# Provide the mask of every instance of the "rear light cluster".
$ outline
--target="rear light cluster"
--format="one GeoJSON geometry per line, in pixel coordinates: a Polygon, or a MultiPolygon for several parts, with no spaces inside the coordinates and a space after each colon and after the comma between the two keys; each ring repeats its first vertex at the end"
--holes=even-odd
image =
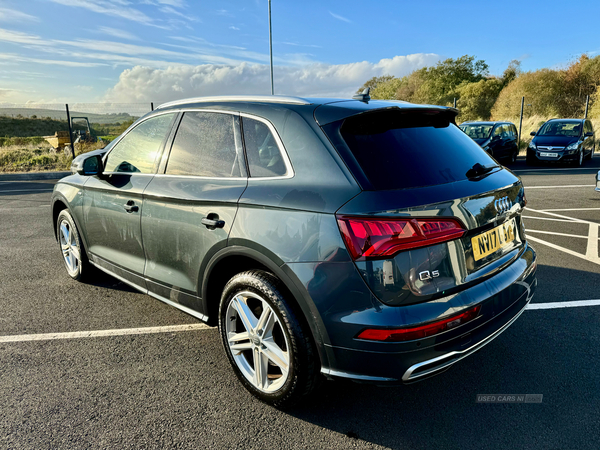
{"type": "Polygon", "coordinates": [[[384,342],[400,342],[424,338],[438,334],[456,327],[474,319],[480,314],[481,304],[469,309],[458,315],[439,321],[416,327],[396,329],[367,329],[361,332],[357,337],[359,339],[384,342]]]}
{"type": "Polygon", "coordinates": [[[459,238],[467,231],[457,219],[418,219],[414,218],[392,219],[381,219],[346,216],[338,216],[337,219],[340,230],[346,245],[351,255],[354,260],[375,259],[390,257],[399,252],[404,250],[427,246],[459,238]]]}

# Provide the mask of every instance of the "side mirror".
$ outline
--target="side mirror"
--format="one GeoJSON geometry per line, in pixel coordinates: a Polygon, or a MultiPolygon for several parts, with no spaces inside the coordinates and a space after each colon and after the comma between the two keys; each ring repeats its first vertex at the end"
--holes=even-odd
{"type": "Polygon", "coordinates": [[[590,137],[594,135],[594,134],[593,132],[589,132],[589,131],[585,133],[586,138],[587,137],[590,137]]]}
{"type": "Polygon", "coordinates": [[[102,155],[93,155],[85,157],[85,155],[80,155],[82,156],[81,160],[79,157],[74,160],[72,164],[72,172],[80,175],[87,176],[99,175],[103,172],[103,168],[102,155]]]}
{"type": "Polygon", "coordinates": [[[535,131],[531,131],[533,132],[530,132],[530,136],[536,136],[536,132],[535,131]]]}

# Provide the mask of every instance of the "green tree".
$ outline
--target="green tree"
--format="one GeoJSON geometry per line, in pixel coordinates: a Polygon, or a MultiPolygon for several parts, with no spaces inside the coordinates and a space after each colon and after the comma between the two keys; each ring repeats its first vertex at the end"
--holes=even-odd
{"type": "Polygon", "coordinates": [[[392,81],[396,79],[396,77],[389,75],[384,75],[379,77],[373,77],[363,84],[356,92],[358,94],[362,93],[366,88],[370,88],[371,93],[379,86],[387,83],[392,81]]]}
{"type": "Polygon", "coordinates": [[[482,60],[475,60],[474,56],[465,55],[456,59],[450,58],[440,62],[435,66],[421,69],[422,73],[420,74],[424,81],[415,93],[413,100],[419,103],[446,104],[452,103],[454,98],[459,97],[457,90],[460,85],[466,82],[471,83],[477,82],[485,79],[488,74],[488,65],[482,60]]]}
{"type": "Polygon", "coordinates": [[[537,115],[547,117],[557,117],[561,116],[560,98],[564,98],[564,72],[548,69],[542,69],[537,71],[522,73],[505,87],[500,93],[496,102],[491,112],[494,119],[513,119],[519,117],[521,102],[521,98],[525,97],[526,103],[532,105],[525,110],[527,115],[537,115]]]}
{"type": "Polygon", "coordinates": [[[503,79],[494,78],[490,78],[472,83],[464,83],[458,87],[456,91],[460,98],[458,106],[460,112],[459,117],[459,121],[474,120],[489,120],[491,116],[491,110],[495,103],[503,87],[503,79]]]}

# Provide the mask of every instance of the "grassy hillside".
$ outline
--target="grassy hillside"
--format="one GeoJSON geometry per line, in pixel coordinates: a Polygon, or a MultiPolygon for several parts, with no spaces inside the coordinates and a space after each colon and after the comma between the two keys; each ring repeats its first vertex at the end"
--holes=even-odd
{"type": "MultiPolygon", "coordinates": [[[[48,118],[42,118],[8,117],[0,115],[0,138],[9,137],[30,137],[54,135],[55,131],[68,131],[68,125],[66,120],[59,120],[48,118]]],[[[113,137],[123,132],[136,118],[128,115],[122,115],[124,120],[121,122],[93,122],[90,118],[90,124],[93,133],[97,136],[104,136],[109,135],[113,137]]],[[[82,121],[77,121],[73,124],[74,129],[83,128],[82,121]]],[[[0,146],[7,145],[0,140],[0,146]]]]}
{"type": "MultiPolygon", "coordinates": [[[[34,118],[31,116],[35,116],[38,118],[48,118],[56,120],[62,120],[66,121],[66,112],[64,109],[58,110],[35,108],[0,108],[0,116],[5,116],[13,118],[22,117],[34,118]]],[[[113,124],[123,122],[135,118],[131,114],[125,113],[102,114],[76,111],[70,111],[71,117],[87,117],[91,123],[113,124]]]]}

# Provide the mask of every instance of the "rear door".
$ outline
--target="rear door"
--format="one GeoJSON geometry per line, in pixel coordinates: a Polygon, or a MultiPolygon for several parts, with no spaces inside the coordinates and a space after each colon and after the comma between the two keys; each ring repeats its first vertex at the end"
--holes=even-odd
{"type": "Polygon", "coordinates": [[[157,163],[172,126],[176,113],[168,113],[153,116],[139,123],[114,145],[105,158],[103,175],[91,177],[86,184],[84,192],[84,219],[89,252],[95,263],[144,288],[143,274],[145,262],[140,219],[142,212],[142,193],[155,174],[157,163]]]}
{"type": "Polygon", "coordinates": [[[163,172],[155,176],[144,191],[142,222],[146,260],[145,275],[148,289],[161,297],[203,313],[198,291],[203,269],[210,258],[219,250],[225,247],[238,207],[236,203],[248,185],[242,146],[239,114],[228,112],[185,111],[182,117],[173,140],[163,172]]]}

